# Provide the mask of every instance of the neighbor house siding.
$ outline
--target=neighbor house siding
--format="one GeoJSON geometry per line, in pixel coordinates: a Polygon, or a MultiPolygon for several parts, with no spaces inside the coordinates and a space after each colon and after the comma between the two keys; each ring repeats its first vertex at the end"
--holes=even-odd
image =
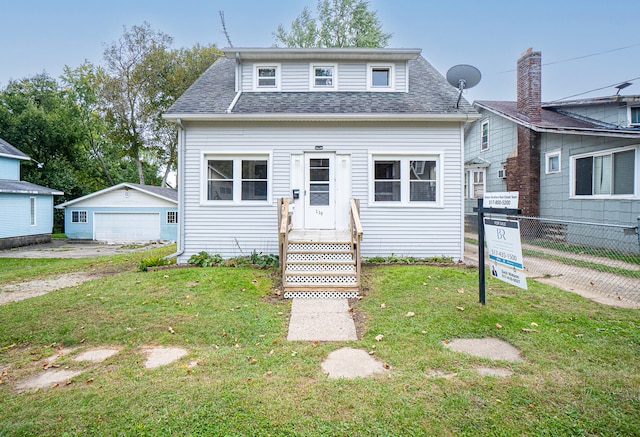
{"type": "Polygon", "coordinates": [[[192,254],[204,251],[229,257],[253,252],[277,253],[277,197],[291,197],[291,153],[313,152],[318,145],[325,151],[351,155],[352,197],[361,199],[361,215],[364,232],[362,247],[363,256],[399,254],[419,256],[450,256],[457,259],[462,257],[461,200],[461,131],[459,123],[419,123],[394,124],[381,122],[373,124],[317,123],[256,123],[238,126],[189,122],[187,127],[185,163],[186,180],[184,185],[185,251],[177,261],[184,264],[192,254]],[[441,153],[442,176],[440,181],[444,198],[440,207],[394,207],[374,205],[369,202],[369,171],[370,153],[441,153]],[[209,153],[243,153],[270,153],[270,201],[262,204],[214,205],[201,203],[204,156],[209,153]]]}
{"type": "Polygon", "coordinates": [[[0,156],[0,179],[11,180],[19,180],[20,176],[20,160],[17,159],[0,156]]]}
{"type": "MultiPolygon", "coordinates": [[[[474,122],[471,128],[466,131],[465,142],[466,146],[464,159],[469,160],[473,158],[480,158],[490,163],[486,170],[485,186],[486,188],[485,192],[502,192],[507,191],[506,186],[506,179],[502,179],[498,177],[498,171],[504,168],[507,158],[510,154],[514,153],[517,146],[517,125],[514,123],[489,111],[479,109],[482,118],[474,122]],[[481,151],[481,138],[482,134],[481,130],[482,122],[489,120],[489,146],[487,150],[481,151]]],[[[477,205],[477,199],[467,199],[465,202],[465,213],[471,213],[473,208],[477,205]]]]}
{"type": "Polygon", "coordinates": [[[51,234],[53,226],[53,197],[50,195],[16,194],[0,193],[0,238],[46,234],[51,234]],[[31,201],[32,196],[35,200],[35,206],[36,210],[35,225],[30,225],[31,201]]]}
{"type": "Polygon", "coordinates": [[[618,138],[569,135],[543,134],[541,138],[541,160],[540,213],[541,217],[635,226],[640,215],[640,195],[638,191],[640,170],[640,149],[636,149],[636,164],[635,168],[636,180],[636,190],[635,199],[621,199],[611,198],[601,199],[579,198],[570,198],[570,191],[572,183],[571,162],[573,156],[586,153],[599,152],[637,144],[637,140],[622,139],[618,138]],[[561,161],[561,172],[554,174],[545,174],[545,153],[562,148],[561,161]]]}
{"type": "Polygon", "coordinates": [[[620,126],[627,126],[629,122],[628,117],[628,109],[626,103],[621,102],[618,104],[611,104],[611,103],[599,105],[564,106],[557,107],[558,109],[564,112],[569,112],[583,117],[587,117],[595,120],[620,126]]]}

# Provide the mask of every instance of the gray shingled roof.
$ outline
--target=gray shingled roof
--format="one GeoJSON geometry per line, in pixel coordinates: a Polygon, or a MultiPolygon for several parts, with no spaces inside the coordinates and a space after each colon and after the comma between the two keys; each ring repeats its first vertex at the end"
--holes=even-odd
{"type": "Polygon", "coordinates": [[[1,138],[0,139],[0,155],[4,155],[13,156],[19,159],[29,159],[29,156],[25,154],[18,149],[1,138]]]}
{"type": "Polygon", "coordinates": [[[63,203],[56,206],[56,208],[61,209],[73,205],[77,203],[103,194],[115,190],[126,188],[128,187],[136,190],[143,191],[176,203],[178,202],[178,191],[172,188],[138,184],[126,182],[124,182],[89,194],[63,203]]]}
{"type": "MultiPolygon", "coordinates": [[[[458,109],[454,107],[458,97],[458,90],[450,85],[445,79],[430,63],[421,56],[414,60],[408,61],[409,69],[409,92],[277,92],[243,93],[235,104],[232,113],[237,114],[422,114],[450,114],[476,112],[463,98],[458,109]]],[[[236,61],[221,57],[170,107],[166,114],[176,116],[180,114],[224,114],[236,95],[234,91],[236,61]]]]}
{"type": "Polygon", "coordinates": [[[173,201],[178,202],[178,193],[175,189],[167,187],[163,187],[147,185],[129,183],[126,184],[154,194],[158,196],[161,196],[173,201]]]}
{"type": "Polygon", "coordinates": [[[517,108],[517,103],[509,101],[475,101],[474,105],[494,112],[509,118],[516,122],[530,126],[535,130],[572,130],[577,132],[584,131],[600,131],[613,133],[617,132],[627,135],[636,135],[640,136],[640,131],[636,129],[607,127],[597,121],[591,122],[582,118],[578,118],[543,107],[541,111],[541,121],[537,122],[531,122],[518,113],[517,108]]]}
{"type": "Polygon", "coordinates": [[[63,195],[63,192],[28,182],[23,181],[0,179],[0,193],[29,194],[40,194],[59,195],[63,195]]]}

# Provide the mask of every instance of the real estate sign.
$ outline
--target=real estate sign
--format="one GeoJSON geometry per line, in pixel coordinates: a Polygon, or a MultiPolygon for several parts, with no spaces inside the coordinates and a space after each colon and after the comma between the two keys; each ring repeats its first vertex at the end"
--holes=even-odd
{"type": "Polygon", "coordinates": [[[518,206],[519,192],[487,192],[484,194],[483,205],[486,208],[507,208],[516,209],[518,206]]]}
{"type": "Polygon", "coordinates": [[[523,261],[520,236],[519,225],[518,221],[508,220],[501,220],[486,218],[484,220],[485,235],[489,257],[492,276],[521,288],[527,289],[526,277],[522,271],[523,267],[523,261]]]}

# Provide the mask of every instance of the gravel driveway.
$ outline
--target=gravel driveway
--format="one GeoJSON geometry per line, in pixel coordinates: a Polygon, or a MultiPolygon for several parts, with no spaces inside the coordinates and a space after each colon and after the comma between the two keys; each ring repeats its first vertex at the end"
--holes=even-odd
{"type": "Polygon", "coordinates": [[[153,242],[145,244],[126,245],[116,244],[105,244],[93,241],[88,241],[64,239],[53,239],[50,243],[33,245],[4,250],[0,251],[0,258],[83,258],[112,255],[139,251],[171,244],[170,242],[153,242]]]}

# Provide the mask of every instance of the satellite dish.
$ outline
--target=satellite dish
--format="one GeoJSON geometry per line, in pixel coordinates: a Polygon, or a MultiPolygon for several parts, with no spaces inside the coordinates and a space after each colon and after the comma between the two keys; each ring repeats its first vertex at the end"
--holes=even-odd
{"type": "Polygon", "coordinates": [[[447,81],[453,86],[459,89],[459,94],[456,106],[458,109],[463,90],[471,88],[477,85],[481,79],[481,73],[475,66],[463,64],[453,66],[449,69],[446,75],[447,81]]]}

